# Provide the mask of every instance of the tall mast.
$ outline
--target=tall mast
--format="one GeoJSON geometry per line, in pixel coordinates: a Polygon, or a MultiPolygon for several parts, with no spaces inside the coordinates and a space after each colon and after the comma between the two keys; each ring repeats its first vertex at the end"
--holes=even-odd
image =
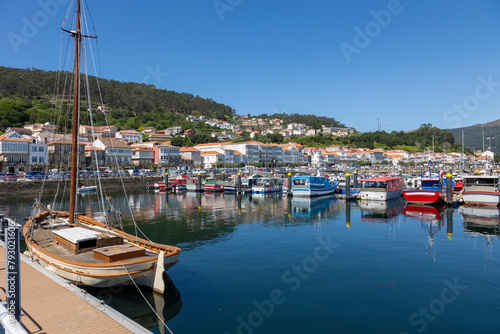
{"type": "Polygon", "coordinates": [[[75,45],[74,68],[74,90],[73,111],[72,134],[71,170],[70,189],[69,218],[70,223],[74,222],[75,214],[75,209],[77,186],[77,175],[78,153],[78,135],[80,96],[79,92],[80,74],[80,57],[81,35],[80,19],[81,11],[81,4],[80,0],[77,1],[76,29],[74,33],[75,45]]]}
{"type": "Polygon", "coordinates": [[[460,175],[463,175],[463,170],[465,169],[463,169],[464,153],[464,132],[462,129],[462,144],[461,161],[461,166],[460,175]]]}

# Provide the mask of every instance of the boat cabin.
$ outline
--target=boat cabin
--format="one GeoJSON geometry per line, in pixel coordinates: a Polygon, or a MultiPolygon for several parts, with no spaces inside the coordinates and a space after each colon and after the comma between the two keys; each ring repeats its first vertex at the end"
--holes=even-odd
{"type": "Polygon", "coordinates": [[[396,190],[404,188],[405,186],[403,179],[400,177],[377,177],[375,178],[370,178],[361,180],[362,188],[368,188],[372,190],[381,189],[388,191],[396,190]]]}
{"type": "Polygon", "coordinates": [[[492,189],[497,190],[499,189],[499,176],[481,176],[463,176],[463,183],[465,190],[469,191],[474,190],[487,190],[492,191],[492,189]]]}

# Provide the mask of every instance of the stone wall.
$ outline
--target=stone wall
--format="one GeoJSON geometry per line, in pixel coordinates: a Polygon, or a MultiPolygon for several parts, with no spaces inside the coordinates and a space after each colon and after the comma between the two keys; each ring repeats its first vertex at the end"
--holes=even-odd
{"type": "MultiPolygon", "coordinates": [[[[43,180],[34,180],[32,181],[20,181],[0,182],[0,196],[9,196],[17,194],[33,194],[35,197],[42,186],[43,180]]],[[[128,177],[123,179],[123,184],[127,187],[132,187],[136,188],[141,187],[146,187],[146,186],[162,180],[162,177],[128,177]]],[[[59,187],[66,187],[69,191],[70,183],[69,179],[66,181],[46,180],[44,186],[44,193],[55,193],[59,184],[59,187]]],[[[119,178],[102,178],[101,183],[105,189],[122,189],[122,183],[119,178]]],[[[90,186],[98,184],[96,179],[83,179],[79,181],[79,185],[90,186]]]]}

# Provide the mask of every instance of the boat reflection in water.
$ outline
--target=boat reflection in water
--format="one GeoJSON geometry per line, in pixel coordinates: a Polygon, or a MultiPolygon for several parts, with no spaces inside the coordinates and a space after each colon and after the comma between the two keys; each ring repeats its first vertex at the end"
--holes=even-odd
{"type": "Polygon", "coordinates": [[[145,328],[150,330],[158,328],[160,333],[168,333],[163,324],[173,318],[180,312],[182,305],[180,294],[170,277],[164,272],[165,291],[163,295],[154,292],[150,289],[141,288],[140,292],[135,286],[118,286],[110,288],[98,289],[88,289],[87,291],[91,294],[127,317],[133,320],[145,328]],[[147,300],[147,303],[144,302],[144,296],[147,300]],[[147,306],[148,302],[152,307],[147,306]]]}
{"type": "MultiPolygon", "coordinates": [[[[423,229],[427,231],[428,235],[428,242],[426,246],[427,250],[426,254],[433,257],[433,261],[436,262],[436,251],[434,245],[434,237],[444,225],[444,214],[446,206],[444,204],[438,205],[426,205],[408,204],[405,208],[403,214],[407,216],[421,220],[423,229]]],[[[449,227],[452,231],[452,221],[449,223],[449,227]]],[[[451,233],[449,230],[447,234],[450,239],[451,237],[451,233]]],[[[450,208],[450,213],[452,213],[453,208],[450,208]]]]}
{"type": "Polygon", "coordinates": [[[359,200],[359,207],[361,210],[361,221],[367,222],[380,223],[389,223],[388,219],[394,218],[403,213],[403,210],[406,202],[403,198],[399,197],[385,201],[363,200],[359,200]]]}
{"type": "Polygon", "coordinates": [[[329,212],[330,208],[330,204],[336,200],[336,198],[332,196],[324,196],[322,197],[293,197],[291,203],[292,201],[292,212],[293,216],[301,217],[314,216],[323,214],[329,212]]]}
{"type": "Polygon", "coordinates": [[[404,215],[432,223],[439,222],[439,224],[442,224],[444,210],[446,206],[444,205],[426,205],[408,204],[404,209],[404,215]]]}
{"type": "Polygon", "coordinates": [[[472,234],[479,234],[489,236],[500,236],[500,213],[499,208],[489,207],[463,207],[461,210],[461,215],[463,218],[464,232],[472,234]]]}

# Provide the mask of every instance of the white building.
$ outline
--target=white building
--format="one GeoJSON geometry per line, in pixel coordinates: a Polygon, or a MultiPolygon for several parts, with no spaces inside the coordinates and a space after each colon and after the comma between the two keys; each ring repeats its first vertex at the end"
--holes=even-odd
{"type": "Polygon", "coordinates": [[[94,147],[100,148],[105,150],[106,162],[108,165],[113,163],[122,164],[126,164],[130,165],[132,162],[132,147],[116,139],[110,138],[100,138],[93,142],[94,147]]]}
{"type": "Polygon", "coordinates": [[[31,137],[29,140],[29,156],[28,160],[30,165],[33,164],[43,164],[48,163],[49,159],[48,158],[48,145],[43,143],[38,139],[35,137],[31,137]]]}
{"type": "Polygon", "coordinates": [[[142,143],[142,133],[136,131],[136,130],[131,129],[129,130],[123,130],[116,132],[115,137],[125,142],[134,143],[142,143]]]}

